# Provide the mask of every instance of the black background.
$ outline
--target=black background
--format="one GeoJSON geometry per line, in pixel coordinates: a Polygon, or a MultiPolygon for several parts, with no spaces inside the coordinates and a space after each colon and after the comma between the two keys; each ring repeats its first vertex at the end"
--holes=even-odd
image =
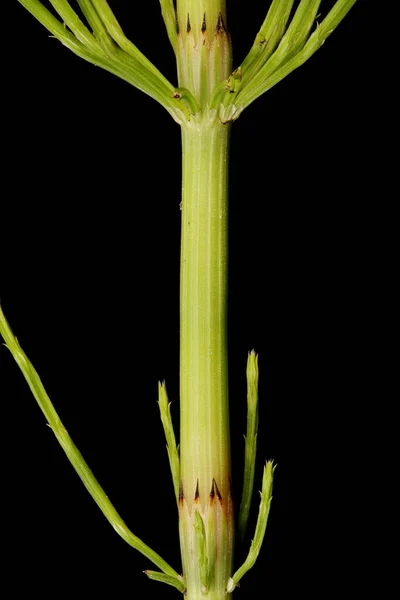
{"type": "MultiPolygon", "coordinates": [[[[37,369],[69,433],[130,528],[177,569],[180,563],[176,513],[157,401],[157,380],[166,378],[176,430],[179,422],[178,388],[180,197],[180,129],[158,104],[125,83],[75,57],[56,41],[15,1],[7,6],[7,49],[3,73],[3,193],[0,301],[13,329],[37,369]]],[[[333,560],[326,557],[336,518],[328,499],[339,498],[338,470],[345,453],[338,441],[347,438],[346,419],[342,418],[352,392],[345,384],[357,331],[357,280],[366,267],[360,248],[364,233],[360,208],[374,176],[369,170],[372,95],[368,76],[371,14],[368,3],[361,0],[312,59],[247,109],[233,127],[231,148],[229,310],[229,348],[234,492],[240,498],[245,410],[245,368],[247,351],[254,347],[260,354],[260,429],[256,489],[260,488],[263,459],[273,457],[278,464],[273,505],[266,538],[257,566],[244,578],[236,599],[262,595],[282,599],[300,590],[321,597],[335,582],[322,576],[333,560]]],[[[96,508],[55,441],[10,355],[1,349],[1,395],[3,408],[4,518],[8,576],[16,597],[28,593],[46,598],[76,596],[178,597],[176,591],[147,580],[140,572],[152,565],[120,540],[96,508]]],[[[171,81],[175,82],[174,62],[156,1],[139,2],[110,2],[126,33],[171,81]]],[[[227,8],[236,64],[243,58],[266,12],[265,2],[230,1],[227,8]]],[[[252,528],[258,511],[254,500],[252,528]]],[[[322,13],[333,3],[322,2],[322,13]]]]}

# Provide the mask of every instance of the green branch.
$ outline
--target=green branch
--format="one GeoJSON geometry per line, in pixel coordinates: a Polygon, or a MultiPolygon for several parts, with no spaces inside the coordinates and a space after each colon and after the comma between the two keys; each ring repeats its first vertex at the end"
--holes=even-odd
{"type": "Polygon", "coordinates": [[[79,55],[83,51],[85,50],[85,46],[79,42],[75,36],[46,8],[37,0],[18,0],[46,29],[64,45],[73,52],[79,55]]]}
{"type": "Polygon", "coordinates": [[[147,76],[152,75],[159,80],[160,83],[163,83],[170,92],[174,89],[171,83],[166,79],[149,59],[127,38],[109,6],[106,0],[91,0],[91,1],[109,34],[119,47],[137,61],[147,72],[147,76]]]}
{"type": "Polygon", "coordinates": [[[80,452],[73,442],[61,421],[34,367],[20,346],[9,325],[0,306],[0,333],[5,341],[6,345],[22,372],[33,394],[49,425],[72,465],[88,491],[113,528],[127,543],[145,556],[152,562],[164,573],[172,578],[179,579],[178,573],[163,559],[154,551],[130,531],[111,503],[107,496],[95,478],[80,452]]]}
{"type": "Polygon", "coordinates": [[[59,15],[64,23],[81,43],[91,51],[102,56],[105,54],[99,43],[90,31],[86,27],[66,0],[49,0],[51,4],[59,15]]]}
{"type": "Polygon", "coordinates": [[[237,102],[244,108],[283,79],[291,72],[306,62],[323,44],[329,36],[338,25],[357,0],[339,0],[324,20],[316,28],[300,51],[294,54],[293,48],[299,48],[296,45],[292,46],[289,39],[287,43],[291,50],[287,54],[283,50],[284,59],[275,62],[274,58],[275,53],[271,58],[250,83],[247,87],[239,91],[237,102]]]}
{"type": "Polygon", "coordinates": [[[92,29],[95,36],[98,41],[107,55],[115,53],[115,44],[111,37],[108,33],[107,30],[93,5],[91,0],[77,0],[80,8],[88,23],[92,29]]]}
{"type": "Polygon", "coordinates": [[[245,452],[244,475],[242,496],[239,513],[238,526],[240,538],[243,540],[247,525],[254,483],[255,464],[257,444],[258,416],[258,381],[259,377],[258,362],[258,355],[253,351],[249,353],[246,372],[247,380],[247,430],[245,438],[245,452]]]}
{"type": "Polygon", "coordinates": [[[266,62],[275,50],[281,39],[285,31],[294,2],[294,0],[274,0],[271,5],[264,21],[256,37],[251,49],[241,65],[243,73],[243,83],[247,82],[266,62]]]}
{"type": "MultiPolygon", "coordinates": [[[[228,81],[218,86],[213,93],[213,109],[218,101],[223,109],[234,107],[233,118],[236,119],[247,106],[283,79],[291,72],[306,62],[322,45],[347,14],[357,0],[338,0],[321,24],[316,23],[316,29],[310,34],[312,28],[315,21],[321,0],[301,0],[296,12],[286,32],[281,38],[279,44],[271,54],[268,50],[264,56],[261,52],[257,55],[254,46],[239,69],[243,72],[241,85],[234,92],[229,88],[228,81]]],[[[283,9],[280,17],[276,11],[271,16],[267,31],[275,31],[273,41],[275,44],[278,38],[277,28],[280,23],[280,32],[284,27],[283,20],[286,14],[283,9]],[[277,27],[272,27],[273,22],[277,27]]],[[[269,12],[265,24],[267,30],[269,12]]],[[[285,8],[290,4],[285,0],[285,8]]]]}
{"type": "Polygon", "coordinates": [[[261,548],[265,534],[272,498],[273,478],[275,468],[272,461],[268,461],[264,467],[261,496],[259,511],[254,538],[252,541],[248,555],[244,563],[229,580],[226,592],[231,593],[245,574],[248,571],[254,566],[261,548]]]}
{"type": "Polygon", "coordinates": [[[170,467],[173,481],[175,497],[177,502],[179,498],[180,472],[180,461],[170,411],[170,405],[167,394],[165,383],[159,383],[159,401],[158,401],[161,419],[167,443],[167,449],[170,467]]]}
{"type": "Polygon", "coordinates": [[[321,0],[302,0],[298,7],[292,20],[286,32],[281,39],[277,48],[272,55],[257,72],[249,83],[247,87],[242,87],[242,96],[252,90],[256,89],[259,82],[263,82],[276,70],[302,49],[315,20],[321,0]]]}
{"type": "Polygon", "coordinates": [[[159,0],[160,2],[162,14],[166,29],[169,40],[175,52],[176,52],[177,34],[177,17],[175,9],[173,0],[159,0]]]}
{"type": "Polygon", "coordinates": [[[39,0],[17,0],[64,45],[81,58],[116,75],[150,96],[157,101],[180,123],[191,118],[191,107],[195,102],[190,92],[186,91],[185,99],[181,94],[177,95],[174,87],[146,57],[124,36],[123,32],[105,0],[79,0],[79,5],[88,22],[93,29],[94,35],[87,28],[66,0],[51,0],[52,4],[65,23],[61,23],[39,0]]]}
{"type": "Polygon", "coordinates": [[[185,585],[182,577],[178,575],[178,578],[159,572],[150,570],[145,570],[144,573],[152,580],[162,582],[177,588],[182,594],[185,590],[185,585]]]}

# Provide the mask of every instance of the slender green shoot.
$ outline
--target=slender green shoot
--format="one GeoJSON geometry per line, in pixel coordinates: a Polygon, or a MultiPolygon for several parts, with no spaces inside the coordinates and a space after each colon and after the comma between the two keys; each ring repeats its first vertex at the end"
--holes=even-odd
{"type": "Polygon", "coordinates": [[[185,592],[185,585],[182,577],[178,575],[178,578],[160,572],[149,570],[145,570],[144,573],[152,580],[158,581],[172,586],[176,588],[183,593],[185,592]]]}
{"type": "Polygon", "coordinates": [[[199,563],[200,577],[202,588],[202,593],[206,596],[209,586],[209,569],[207,553],[206,535],[204,522],[198,510],[196,510],[195,513],[194,524],[196,549],[197,559],[199,563]]]}
{"type": "Polygon", "coordinates": [[[91,471],[80,452],[73,442],[61,421],[34,367],[22,349],[12,331],[0,306],[0,333],[5,341],[6,345],[22,372],[33,394],[49,425],[72,465],[93,499],[117,533],[131,546],[143,554],[163,572],[173,578],[179,579],[178,573],[163,559],[154,551],[130,531],[113,506],[91,471]]]}
{"type": "Polygon", "coordinates": [[[257,442],[258,418],[258,382],[259,378],[258,361],[258,355],[252,350],[248,356],[246,373],[247,379],[247,430],[245,438],[245,452],[244,477],[241,504],[240,506],[238,524],[239,536],[243,540],[246,531],[250,508],[253,490],[257,442]]]}
{"type": "Polygon", "coordinates": [[[180,475],[180,460],[173,427],[170,410],[170,405],[167,394],[165,383],[159,383],[159,401],[158,401],[162,423],[167,443],[167,449],[169,461],[173,482],[175,498],[178,504],[179,497],[180,475]]]}
{"type": "Polygon", "coordinates": [[[273,479],[275,467],[272,461],[267,461],[264,468],[262,485],[261,498],[258,517],[253,541],[252,541],[248,555],[244,563],[229,580],[226,592],[231,593],[245,574],[248,571],[253,567],[258,557],[265,534],[272,498],[273,479]]]}

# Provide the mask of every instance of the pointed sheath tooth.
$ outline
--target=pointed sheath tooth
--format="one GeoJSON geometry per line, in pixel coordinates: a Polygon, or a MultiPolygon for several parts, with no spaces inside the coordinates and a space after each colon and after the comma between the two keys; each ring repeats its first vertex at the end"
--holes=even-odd
{"type": "Polygon", "coordinates": [[[215,480],[213,477],[211,489],[209,496],[210,498],[210,504],[213,504],[215,497],[216,496],[220,502],[221,504],[222,502],[222,497],[219,490],[215,480]]]}
{"type": "Polygon", "coordinates": [[[195,493],[194,500],[197,504],[199,501],[199,481],[197,478],[196,488],[195,493]]]}
{"type": "Polygon", "coordinates": [[[215,492],[220,502],[222,502],[222,497],[219,490],[216,482],[214,478],[213,480],[213,483],[215,487],[215,492]]]}
{"type": "Polygon", "coordinates": [[[223,16],[221,12],[219,12],[218,17],[216,28],[216,33],[218,34],[222,34],[226,33],[226,30],[224,21],[223,16]]]}
{"type": "Polygon", "coordinates": [[[202,25],[201,30],[204,34],[206,31],[206,15],[204,12],[202,25]]]}
{"type": "Polygon", "coordinates": [[[211,488],[209,496],[211,506],[213,504],[215,496],[215,488],[214,486],[215,480],[213,479],[211,488]]]}
{"type": "Polygon", "coordinates": [[[187,14],[187,23],[186,30],[188,34],[191,30],[191,27],[189,14],[187,14]]]}

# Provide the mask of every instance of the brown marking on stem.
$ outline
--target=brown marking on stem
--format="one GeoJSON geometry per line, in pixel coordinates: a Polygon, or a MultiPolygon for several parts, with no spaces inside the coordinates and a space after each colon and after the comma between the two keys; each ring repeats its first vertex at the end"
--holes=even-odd
{"type": "Polygon", "coordinates": [[[189,13],[187,15],[187,23],[186,30],[188,34],[191,31],[191,27],[189,13]]]}
{"type": "Polygon", "coordinates": [[[206,15],[204,12],[202,25],[201,29],[202,33],[205,33],[206,31],[206,15]]]}

